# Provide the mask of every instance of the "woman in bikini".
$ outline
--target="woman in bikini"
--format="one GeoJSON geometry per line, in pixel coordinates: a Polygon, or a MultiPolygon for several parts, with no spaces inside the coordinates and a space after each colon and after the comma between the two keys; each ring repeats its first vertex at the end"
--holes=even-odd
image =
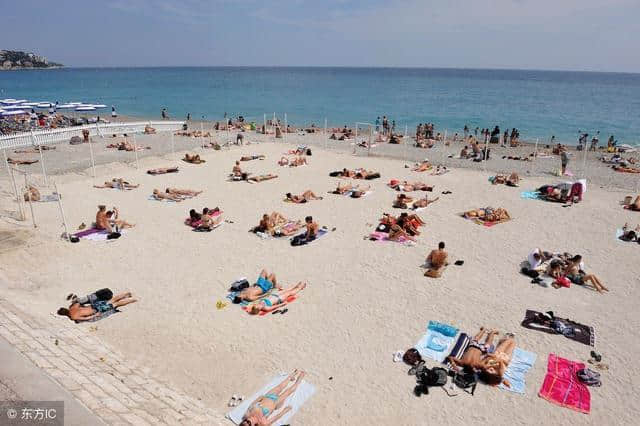
{"type": "Polygon", "coordinates": [[[627,209],[635,211],[640,211],[640,195],[636,197],[635,201],[627,206],[625,206],[625,209],[627,209]]]}
{"type": "Polygon", "coordinates": [[[289,289],[281,291],[276,294],[272,294],[254,303],[246,311],[252,315],[256,315],[262,312],[267,313],[280,308],[286,305],[288,299],[295,296],[306,287],[306,283],[299,282],[297,285],[289,289]]]}
{"type": "Polygon", "coordinates": [[[493,178],[492,183],[494,185],[501,184],[505,184],[508,186],[517,187],[520,179],[518,174],[514,172],[509,175],[510,176],[499,174],[497,175],[493,178]]]}
{"type": "Polygon", "coordinates": [[[504,375],[508,366],[512,360],[513,352],[516,346],[514,335],[511,333],[507,333],[503,339],[501,339],[493,353],[487,353],[480,362],[479,374],[478,376],[480,380],[490,385],[496,386],[504,382],[506,386],[510,387],[510,383],[504,379],[504,375]]]}
{"type": "Polygon", "coordinates": [[[268,174],[264,175],[257,176],[251,177],[250,177],[246,180],[256,182],[261,182],[267,180],[274,179],[278,177],[278,175],[268,174]]]}
{"type": "Polygon", "coordinates": [[[471,210],[464,213],[464,218],[470,219],[477,218],[489,222],[496,222],[504,220],[510,219],[510,216],[507,210],[502,208],[498,208],[486,207],[487,208],[477,209],[471,210]]]}
{"type": "Polygon", "coordinates": [[[286,194],[286,200],[295,203],[305,203],[312,200],[321,200],[324,198],[316,196],[311,190],[306,190],[308,191],[303,192],[300,196],[289,193],[286,194]]]}
{"type": "Polygon", "coordinates": [[[418,172],[422,172],[430,170],[433,167],[431,163],[427,160],[426,160],[421,163],[417,164],[416,163],[412,171],[418,172]]]}
{"type": "Polygon", "coordinates": [[[170,188],[166,188],[165,193],[169,194],[187,197],[194,197],[198,195],[204,191],[198,191],[187,189],[170,188]]]}
{"type": "Polygon", "coordinates": [[[169,193],[164,193],[157,189],[154,189],[152,195],[153,198],[160,201],[165,200],[179,202],[184,200],[184,197],[175,194],[169,193]]]}
{"type": "Polygon", "coordinates": [[[289,405],[280,412],[271,418],[269,418],[273,413],[281,408],[289,397],[294,394],[306,373],[294,370],[286,379],[263,396],[252,402],[244,416],[240,426],[264,426],[277,425],[280,418],[292,409],[289,405]],[[292,386],[288,387],[291,382],[294,382],[292,386]]]}
{"type": "Polygon", "coordinates": [[[124,189],[131,189],[138,188],[140,184],[133,185],[126,181],[122,178],[112,178],[112,181],[105,181],[103,185],[94,185],[94,188],[98,188],[103,189],[103,188],[124,189]]]}
{"type": "Polygon", "coordinates": [[[186,153],[184,158],[182,159],[186,162],[194,164],[198,164],[204,162],[204,160],[201,160],[199,154],[190,154],[186,153]]]}
{"type": "Polygon", "coordinates": [[[468,347],[461,358],[456,358],[450,355],[448,359],[456,371],[461,367],[476,370],[483,368],[483,356],[488,353],[493,351],[494,348],[493,343],[494,337],[499,333],[495,330],[489,331],[485,338],[486,331],[483,326],[471,341],[468,347]],[[484,342],[482,342],[483,336],[484,338],[484,342]]]}
{"type": "Polygon", "coordinates": [[[581,255],[577,255],[567,261],[567,266],[565,267],[564,274],[571,282],[577,285],[585,285],[588,283],[592,285],[597,292],[601,293],[609,291],[595,275],[591,274],[587,274],[580,270],[580,264],[582,260],[581,255]]]}

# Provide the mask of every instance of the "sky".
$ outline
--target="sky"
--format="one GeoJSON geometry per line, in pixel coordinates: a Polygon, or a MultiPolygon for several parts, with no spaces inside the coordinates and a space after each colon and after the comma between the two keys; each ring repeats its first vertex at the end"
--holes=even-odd
{"type": "Polygon", "coordinates": [[[640,0],[107,0],[60,0],[53,2],[38,0],[0,0],[0,49],[32,51],[69,66],[89,67],[114,66],[344,66],[490,68],[640,72],[640,0]]]}

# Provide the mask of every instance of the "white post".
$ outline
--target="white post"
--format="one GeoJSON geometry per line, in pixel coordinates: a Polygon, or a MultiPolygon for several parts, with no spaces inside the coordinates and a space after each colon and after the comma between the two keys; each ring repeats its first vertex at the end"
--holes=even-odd
{"type": "Polygon", "coordinates": [[[57,188],[57,186],[55,182],[54,184],[55,194],[57,194],[57,196],[58,204],[62,219],[66,237],[69,242],[71,241],[70,239],[70,235],[69,233],[65,215],[61,199],[62,197],[57,188]]]}
{"type": "Polygon", "coordinates": [[[91,163],[93,179],[94,178],[96,177],[95,166],[94,155],[92,147],[92,143],[90,139],[89,142],[89,146],[91,163]]]}
{"type": "MultiPolygon", "coordinates": [[[[538,150],[539,138],[536,138],[535,148],[534,153],[534,157],[532,162],[531,166],[533,166],[536,164],[537,164],[537,152],[538,150]]],[[[534,173],[534,175],[536,170],[534,166],[534,173]]],[[[531,167],[530,168],[530,175],[531,173],[531,167]]]]}
{"type": "Polygon", "coordinates": [[[6,168],[8,174],[10,174],[10,167],[8,161],[7,155],[6,153],[6,149],[3,149],[4,161],[6,168]]]}
{"type": "Polygon", "coordinates": [[[139,168],[138,156],[138,152],[137,147],[136,136],[134,132],[133,134],[134,152],[135,154],[136,168],[139,168]]]}
{"type": "Polygon", "coordinates": [[[29,186],[26,172],[24,175],[25,185],[28,195],[28,201],[30,209],[32,220],[32,221],[34,228],[37,228],[37,224],[36,224],[32,201],[31,198],[31,194],[29,190],[29,186]]]}
{"type": "Polygon", "coordinates": [[[45,186],[48,186],[48,183],[46,171],[44,161],[41,145],[38,145],[42,170],[44,176],[44,180],[45,186]]]}
{"type": "Polygon", "coordinates": [[[175,154],[174,137],[174,134],[172,130],[171,135],[171,140],[172,154],[175,154]]]}
{"type": "Polygon", "coordinates": [[[13,185],[16,198],[18,205],[19,220],[23,221],[25,220],[25,216],[20,195],[18,191],[17,185],[15,179],[14,173],[12,167],[10,170],[10,174],[13,185]]]}

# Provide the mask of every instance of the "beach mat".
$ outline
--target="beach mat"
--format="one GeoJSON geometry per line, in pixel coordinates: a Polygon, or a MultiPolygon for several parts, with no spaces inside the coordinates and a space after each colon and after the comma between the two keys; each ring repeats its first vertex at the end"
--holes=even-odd
{"type": "MultiPolygon", "coordinates": [[[[571,332],[567,334],[562,334],[567,338],[591,347],[595,347],[596,334],[594,328],[565,318],[558,317],[554,315],[553,319],[562,322],[571,332]]],[[[525,328],[550,334],[560,334],[553,329],[550,325],[545,325],[544,323],[549,321],[550,316],[536,311],[527,309],[525,313],[525,317],[521,323],[521,326],[525,328]]]]}
{"type": "Polygon", "coordinates": [[[540,199],[540,193],[537,191],[523,191],[522,193],[521,191],[520,197],[523,199],[531,199],[535,200],[540,199]]]}
{"type": "Polygon", "coordinates": [[[54,202],[59,200],[59,194],[55,193],[51,194],[49,194],[41,196],[40,200],[37,200],[37,202],[54,202]]]}
{"type": "Polygon", "coordinates": [[[537,357],[535,353],[526,351],[516,347],[514,350],[512,358],[504,375],[504,379],[509,382],[510,386],[506,386],[504,382],[499,385],[499,388],[515,393],[524,394],[526,386],[525,379],[527,373],[533,366],[537,357]]]}
{"type": "MultiPolygon", "coordinates": [[[[315,386],[303,380],[302,380],[295,393],[288,398],[283,405],[282,409],[291,405],[291,410],[281,417],[278,421],[274,423],[274,426],[283,426],[289,424],[291,419],[302,406],[315,392],[315,386]]],[[[288,377],[287,373],[281,373],[264,386],[257,392],[247,398],[239,405],[229,412],[226,417],[238,426],[242,421],[243,416],[251,404],[257,399],[264,395],[288,377]]],[[[277,415],[277,413],[272,413],[271,416],[277,415]]]]}
{"type": "Polygon", "coordinates": [[[393,242],[411,246],[416,244],[412,241],[402,236],[397,240],[390,240],[388,237],[389,234],[384,232],[379,231],[375,231],[368,235],[368,239],[373,241],[380,242],[393,242]]]}
{"type": "Polygon", "coordinates": [[[152,195],[149,195],[147,199],[151,201],[156,201],[161,202],[165,201],[167,202],[174,203],[178,201],[167,199],[160,199],[156,198],[152,195]]]}
{"type": "Polygon", "coordinates": [[[568,360],[551,353],[548,358],[547,372],[538,396],[554,404],[586,414],[590,413],[590,393],[587,387],[577,377],[577,371],[585,368],[585,364],[578,362],[568,360]]]}
{"type": "MultiPolygon", "coordinates": [[[[296,245],[290,244],[295,247],[304,246],[311,244],[315,242],[330,232],[326,229],[319,229],[317,233],[316,238],[311,241],[305,242],[304,243],[299,245],[296,245]]],[[[296,238],[300,239],[301,238],[307,233],[305,232],[302,233],[290,238],[290,241],[293,242],[293,239],[296,238]]]]}
{"type": "Polygon", "coordinates": [[[442,323],[435,321],[429,321],[426,334],[418,341],[415,347],[423,358],[429,358],[441,363],[442,363],[449,353],[449,349],[453,343],[458,332],[458,328],[442,323]]]}
{"type": "MultiPolygon", "coordinates": [[[[109,232],[105,230],[101,230],[93,228],[73,234],[73,236],[91,241],[115,241],[113,240],[108,240],[107,237],[109,234],[109,232]]],[[[126,230],[122,229],[118,232],[122,235],[126,234],[126,230]]]]}

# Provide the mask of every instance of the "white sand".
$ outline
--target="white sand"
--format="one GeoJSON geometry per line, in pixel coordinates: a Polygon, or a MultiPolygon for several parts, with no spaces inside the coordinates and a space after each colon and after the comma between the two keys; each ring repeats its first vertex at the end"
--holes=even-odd
{"type": "MultiPolygon", "coordinates": [[[[63,305],[68,292],[83,294],[102,287],[132,291],[142,300],[98,324],[98,335],[128,356],[223,413],[232,393],[249,395],[281,370],[305,369],[318,391],[293,419],[294,424],[481,424],[638,424],[640,371],[635,356],[639,338],[639,246],[615,241],[613,232],[625,222],[640,223],[640,214],[625,211],[617,204],[625,194],[590,187],[582,204],[571,207],[520,199],[519,191],[555,181],[551,178],[524,181],[521,189],[490,185],[482,172],[459,169],[439,178],[411,172],[396,160],[358,158],[315,150],[308,167],[280,169],[275,162],[288,147],[281,144],[258,144],[239,149],[203,152],[207,163],[196,167],[174,159],[144,158],[140,170],[117,164],[98,167],[99,177],[94,181],[78,174],[57,177],[70,225],[92,222],[97,204],[116,205],[126,219],[139,225],[116,242],[66,244],[58,238],[62,230],[55,202],[35,205],[40,228],[27,241],[27,247],[0,253],[0,271],[10,288],[0,288],[4,297],[33,314],[47,315],[63,305]],[[519,346],[539,356],[528,376],[525,396],[480,385],[474,397],[463,393],[451,399],[438,389],[419,399],[412,395],[415,378],[406,374],[407,366],[392,363],[392,352],[409,348],[418,341],[430,319],[447,322],[473,334],[482,325],[516,333],[519,346]],[[603,388],[592,388],[592,414],[587,416],[551,404],[537,397],[545,372],[549,352],[571,359],[587,361],[590,348],[564,338],[524,329],[519,324],[527,308],[548,311],[596,327],[597,348],[611,368],[603,374],[603,388]],[[441,200],[420,213],[427,224],[415,247],[362,240],[383,212],[390,212],[394,193],[384,185],[391,177],[421,179],[435,186],[441,200]],[[228,285],[237,277],[255,278],[263,266],[275,272],[286,286],[302,280],[310,283],[286,315],[251,317],[233,305],[217,311],[215,301],[224,299],[228,285]],[[541,288],[519,273],[519,264],[533,247],[583,254],[588,272],[596,273],[612,291],[604,296],[580,287],[559,290],[541,288]],[[262,240],[246,231],[257,223],[261,214],[275,210],[299,220],[310,213],[321,224],[338,230],[307,247],[293,248],[286,241],[262,240]],[[366,198],[357,200],[325,193],[339,182],[327,173],[338,168],[360,166],[381,171],[382,178],[371,182],[375,192],[366,198]],[[232,222],[210,233],[194,233],[182,223],[189,209],[220,206],[232,222]],[[464,267],[450,266],[439,281],[423,277],[420,267],[427,252],[445,240],[452,260],[465,259],[464,267]],[[273,172],[281,178],[254,185],[224,181],[240,154],[265,153],[268,160],[242,163],[252,173],[273,172]],[[515,219],[489,229],[458,218],[457,212],[488,205],[506,207],[515,219]],[[152,189],[170,186],[206,190],[200,197],[180,203],[161,203],[146,200],[152,189]],[[141,188],[126,192],[92,189],[92,184],[116,176],[141,184],[141,188]],[[285,192],[299,193],[309,188],[326,199],[301,205],[281,202],[285,192]],[[179,165],[181,173],[155,177],[144,174],[146,168],[179,165]]],[[[2,222],[0,229],[28,229],[28,224],[17,226],[2,222]]],[[[5,185],[1,209],[16,209],[7,200],[5,185]]]]}

